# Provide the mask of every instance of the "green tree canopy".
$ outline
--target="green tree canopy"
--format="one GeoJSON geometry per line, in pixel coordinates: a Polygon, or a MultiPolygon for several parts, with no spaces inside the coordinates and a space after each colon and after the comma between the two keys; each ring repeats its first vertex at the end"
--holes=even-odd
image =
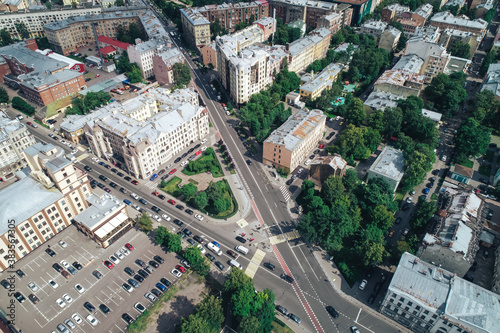
{"type": "Polygon", "coordinates": [[[206,262],[207,259],[204,256],[203,257],[199,248],[194,246],[190,246],[185,250],[183,255],[186,260],[190,263],[192,269],[196,271],[198,273],[203,276],[205,276],[208,274],[210,267],[206,262]]]}
{"type": "Polygon", "coordinates": [[[357,126],[361,125],[365,119],[366,118],[366,114],[363,103],[359,98],[354,98],[349,110],[347,114],[345,115],[347,120],[357,126]]]}
{"type": "Polygon", "coordinates": [[[330,205],[334,203],[338,197],[339,197],[345,192],[345,188],[340,177],[336,177],[331,174],[322,184],[321,191],[321,195],[325,202],[330,205]]]}
{"type": "Polygon", "coordinates": [[[173,71],[175,86],[180,87],[187,86],[191,80],[191,76],[189,67],[186,65],[182,63],[175,63],[173,67],[173,71]]]}
{"type": "Polygon", "coordinates": [[[17,31],[23,40],[24,39],[30,38],[30,33],[27,28],[24,22],[17,22],[14,24],[17,31]]]}
{"type": "Polygon", "coordinates": [[[197,186],[191,183],[189,183],[187,184],[182,186],[180,190],[181,194],[185,197],[185,201],[189,201],[191,198],[195,196],[198,191],[198,190],[197,186]]]}
{"type": "Polygon", "coordinates": [[[138,226],[145,231],[148,232],[152,230],[153,224],[149,216],[144,213],[143,213],[137,222],[138,226]]]}
{"type": "Polygon", "coordinates": [[[457,40],[449,45],[448,50],[451,54],[453,56],[468,59],[470,58],[470,45],[460,40],[457,40]]]}
{"type": "Polygon", "coordinates": [[[6,90],[2,87],[0,87],[0,103],[8,103],[9,99],[9,96],[6,90]]]}
{"type": "Polygon", "coordinates": [[[201,209],[203,209],[207,206],[208,202],[208,198],[206,193],[204,192],[200,192],[195,198],[195,202],[197,207],[201,209]]]}
{"type": "Polygon", "coordinates": [[[456,142],[457,159],[463,162],[471,158],[477,157],[485,154],[490,142],[490,131],[482,126],[473,118],[469,118],[463,122],[457,133],[456,142]]]}

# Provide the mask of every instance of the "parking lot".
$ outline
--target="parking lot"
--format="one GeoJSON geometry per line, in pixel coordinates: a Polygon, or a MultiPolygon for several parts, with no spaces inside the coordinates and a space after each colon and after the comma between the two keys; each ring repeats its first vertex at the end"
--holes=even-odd
{"type": "MultiPolygon", "coordinates": [[[[73,225],[22,260],[17,263],[15,270],[20,269],[27,275],[22,278],[15,275],[15,292],[20,292],[26,299],[22,304],[14,300],[14,296],[9,296],[6,288],[1,288],[0,295],[7,309],[6,303],[11,302],[15,305],[15,326],[25,332],[47,332],[56,331],[57,326],[70,318],[76,326],[71,332],[125,332],[128,325],[121,317],[125,312],[135,319],[141,313],[133,307],[138,301],[147,309],[152,303],[143,296],[152,289],[163,277],[173,283],[177,280],[170,272],[178,262],[174,254],[166,254],[142,232],[131,230],[116,243],[106,249],[102,248],[78,231],[73,225]],[[136,272],[141,268],[134,261],[139,258],[147,264],[155,255],[159,255],[166,261],[147,278],[134,290],[127,292],[122,285],[131,277],[124,272],[124,267],[129,267],[136,272]],[[102,262],[124,246],[127,242],[136,247],[110,270],[102,262]],[[77,260],[83,267],[67,279],[51,267],[55,263],[61,264],[62,259],[71,264],[77,260]],[[97,309],[91,314],[99,321],[94,327],[86,318],[90,313],[82,304],[89,302],[97,309]],[[106,305],[111,311],[105,315],[99,308],[100,303],[106,305]],[[40,300],[35,305],[27,297],[32,293],[40,300]],[[57,254],[51,258],[45,251],[49,247],[57,254]],[[96,269],[104,276],[99,280],[92,274],[96,269]],[[82,320],[79,324],[72,318],[76,313],[82,320]],[[66,303],[63,307],[56,303],[60,298],[66,303]],[[74,287],[78,283],[84,288],[80,292],[74,287]],[[31,290],[28,286],[32,281],[37,287],[31,290]],[[67,244],[65,249],[58,244],[61,240],[67,244]],[[53,281],[57,284],[53,288],[48,281],[53,281]],[[67,294],[72,300],[64,300],[67,294]]],[[[12,273],[5,272],[0,275],[0,280],[9,277],[12,273]]]]}

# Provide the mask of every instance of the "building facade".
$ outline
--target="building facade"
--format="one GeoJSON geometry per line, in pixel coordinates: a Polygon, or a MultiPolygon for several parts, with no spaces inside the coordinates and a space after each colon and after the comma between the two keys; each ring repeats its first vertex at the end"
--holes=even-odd
{"type": "Polygon", "coordinates": [[[274,168],[282,168],[291,172],[298,167],[317,145],[322,138],[325,129],[326,117],[321,110],[315,109],[310,111],[303,109],[293,115],[266,139],[263,146],[263,163],[274,168]]]}
{"type": "Polygon", "coordinates": [[[426,83],[431,82],[433,78],[444,71],[451,59],[451,55],[447,52],[445,48],[434,42],[420,38],[412,38],[407,43],[403,55],[415,55],[424,60],[424,62],[420,69],[419,74],[424,74],[426,83]]]}
{"type": "Polygon", "coordinates": [[[180,10],[181,15],[181,19],[183,30],[183,35],[186,39],[188,43],[192,46],[196,48],[201,48],[202,46],[209,45],[211,41],[210,38],[210,22],[195,8],[186,8],[180,10]]]}
{"type": "Polygon", "coordinates": [[[382,34],[380,38],[378,43],[378,47],[383,49],[387,52],[389,53],[393,52],[396,48],[399,42],[400,38],[402,34],[401,31],[393,27],[388,27],[382,34]]]}
{"type": "Polygon", "coordinates": [[[322,92],[326,89],[331,89],[332,86],[337,80],[344,67],[343,68],[343,64],[331,63],[317,75],[307,73],[301,77],[300,95],[306,100],[309,99],[314,100],[320,96],[322,92]]]}
{"type": "Polygon", "coordinates": [[[154,75],[153,66],[153,57],[160,51],[164,49],[164,46],[162,42],[157,40],[152,40],[144,42],[140,40],[136,40],[136,45],[129,45],[127,49],[127,53],[130,61],[130,63],[135,63],[140,67],[143,78],[149,78],[154,75]]]}
{"type": "Polygon", "coordinates": [[[388,146],[386,146],[382,151],[375,161],[370,167],[367,173],[367,179],[368,183],[371,179],[380,178],[387,182],[393,192],[396,190],[404,174],[405,160],[402,152],[401,151],[388,146]]]}
{"type": "Polygon", "coordinates": [[[179,63],[185,63],[185,57],[179,49],[175,48],[171,48],[160,51],[158,54],[154,55],[152,60],[153,64],[153,73],[157,82],[161,85],[167,84],[171,84],[174,82],[173,69],[174,64],[179,63]]]}
{"type": "Polygon", "coordinates": [[[263,0],[261,1],[231,3],[225,3],[218,5],[208,5],[196,8],[210,23],[219,22],[220,26],[230,32],[234,31],[234,27],[241,22],[249,23],[250,24],[254,21],[256,21],[264,17],[269,17],[269,3],[263,0]]]}
{"type": "Polygon", "coordinates": [[[289,53],[288,65],[289,71],[297,72],[297,73],[305,69],[309,65],[315,61],[325,57],[329,47],[332,34],[328,29],[323,28],[319,28],[314,30],[308,35],[291,43],[287,44],[287,50],[289,53]]]}
{"type": "Polygon", "coordinates": [[[0,114],[0,181],[5,181],[13,177],[14,177],[15,172],[26,165],[23,152],[26,148],[37,143],[31,133],[27,128],[25,124],[21,123],[18,119],[11,119],[2,111],[0,114]]]}
{"type": "Polygon", "coordinates": [[[477,40],[481,41],[484,37],[487,31],[488,23],[482,19],[471,20],[464,16],[458,17],[454,16],[448,11],[437,13],[430,18],[430,25],[442,29],[455,29],[474,33],[481,37],[477,40]]]}

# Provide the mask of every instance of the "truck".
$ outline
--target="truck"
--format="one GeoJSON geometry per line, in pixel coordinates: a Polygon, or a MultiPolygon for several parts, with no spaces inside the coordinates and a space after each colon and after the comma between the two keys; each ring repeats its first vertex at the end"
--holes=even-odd
{"type": "Polygon", "coordinates": [[[212,243],[207,243],[207,245],[206,245],[209,250],[215,253],[219,256],[223,253],[222,252],[219,247],[212,243]]]}

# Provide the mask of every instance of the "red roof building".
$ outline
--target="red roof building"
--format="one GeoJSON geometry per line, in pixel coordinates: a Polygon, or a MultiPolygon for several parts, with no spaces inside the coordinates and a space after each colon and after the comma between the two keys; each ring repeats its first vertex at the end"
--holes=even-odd
{"type": "Polygon", "coordinates": [[[103,36],[99,36],[98,38],[98,42],[104,47],[109,46],[113,46],[116,48],[122,49],[123,50],[127,50],[127,49],[130,44],[123,42],[121,42],[115,39],[108,37],[103,36]]]}
{"type": "Polygon", "coordinates": [[[113,46],[109,45],[109,46],[104,47],[100,49],[102,54],[105,56],[109,54],[116,54],[116,48],[113,46]]]}

